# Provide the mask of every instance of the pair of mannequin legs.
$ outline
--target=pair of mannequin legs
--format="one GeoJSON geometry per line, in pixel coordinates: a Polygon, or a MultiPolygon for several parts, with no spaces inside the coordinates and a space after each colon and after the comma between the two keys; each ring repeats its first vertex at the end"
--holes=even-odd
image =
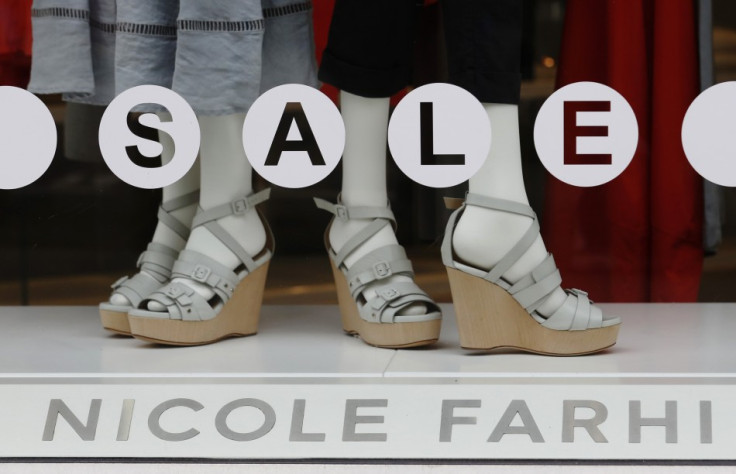
{"type": "MultiPolygon", "coordinates": [[[[383,206],[387,202],[385,146],[389,107],[389,98],[365,98],[342,91],[341,106],[346,128],[346,146],[343,165],[342,199],[347,206],[383,206]]],[[[195,166],[183,179],[163,189],[163,201],[173,199],[200,188],[200,206],[205,210],[252,192],[252,170],[243,152],[240,138],[244,113],[225,116],[199,118],[202,137],[200,155],[201,171],[195,166]]],[[[484,166],[470,181],[470,192],[528,204],[522,176],[517,110],[517,106],[504,104],[484,104],[493,127],[493,148],[484,166]]],[[[459,221],[453,239],[454,252],[462,259],[480,268],[490,268],[507,252],[529,225],[527,217],[469,206],[459,221]]],[[[152,240],[178,250],[186,248],[204,253],[231,269],[237,266],[237,257],[205,228],[197,227],[186,242],[162,222],[158,224],[152,240]]],[[[220,223],[250,254],[255,254],[265,245],[266,233],[256,213],[251,211],[241,216],[229,216],[221,219],[220,223]]],[[[513,283],[527,273],[546,257],[547,252],[539,236],[532,246],[508,271],[504,278],[513,283]]],[[[353,235],[367,225],[367,220],[356,219],[348,221],[336,220],[331,227],[329,237],[332,247],[339,250],[353,235]]],[[[376,248],[397,243],[392,228],[386,226],[345,259],[348,268],[363,256],[376,248]]],[[[560,306],[566,294],[558,287],[538,310],[543,315],[550,314],[560,306]]],[[[173,212],[174,217],[189,227],[197,207],[191,205],[173,212]]],[[[208,299],[212,296],[209,288],[194,280],[178,279],[208,299]]],[[[173,145],[167,135],[161,134],[162,158],[167,162],[173,152],[173,145]]],[[[402,315],[421,314],[427,311],[423,303],[415,303],[401,311],[402,315]]],[[[113,293],[110,302],[119,305],[131,304],[123,294],[113,293]]],[[[151,301],[147,309],[163,312],[163,306],[151,301]]],[[[407,280],[406,276],[393,276],[396,281],[407,280]]],[[[368,287],[365,297],[372,296],[368,287]]]]}
{"type": "MultiPolygon", "coordinates": [[[[389,107],[389,98],[365,98],[342,91],[340,97],[342,113],[346,128],[346,147],[343,160],[342,202],[349,206],[383,206],[387,202],[385,152],[389,107]]],[[[493,135],[492,140],[493,146],[484,165],[469,182],[469,191],[473,193],[528,204],[521,167],[521,157],[517,106],[505,104],[483,104],[492,125],[493,135]]],[[[480,268],[491,268],[507,253],[529,226],[531,220],[527,217],[478,207],[468,206],[458,223],[453,239],[453,249],[459,258],[480,268]]],[[[537,237],[532,246],[503,276],[510,282],[516,282],[546,258],[547,252],[541,238],[537,237]]],[[[330,242],[334,249],[340,249],[350,237],[366,225],[367,221],[357,219],[348,221],[335,220],[330,230],[330,242]]],[[[379,247],[397,242],[391,227],[385,227],[345,259],[347,267],[367,253],[379,247]]],[[[565,292],[559,286],[538,310],[543,315],[549,315],[565,301],[565,292]]],[[[402,310],[402,314],[421,314],[426,310],[420,302],[402,310]]]]}
{"type": "MultiPolygon", "coordinates": [[[[163,188],[163,203],[200,189],[199,207],[206,210],[252,193],[252,169],[244,154],[241,137],[245,113],[231,115],[198,117],[201,134],[200,158],[186,175],[175,183],[163,188]]],[[[205,227],[196,227],[186,241],[164,223],[159,221],[151,242],[163,244],[177,251],[185,249],[192,250],[205,254],[229,268],[236,268],[239,262],[234,253],[230,250],[205,227]]],[[[266,233],[262,222],[253,209],[242,214],[223,217],[218,222],[251,256],[257,254],[266,244],[266,233]]],[[[173,217],[189,228],[198,207],[194,204],[172,212],[173,217]]],[[[174,145],[167,134],[159,134],[162,147],[162,162],[168,162],[173,155],[174,145]]],[[[187,279],[176,280],[190,287],[207,299],[213,296],[212,290],[199,282],[187,279]]],[[[113,293],[109,301],[116,305],[130,305],[130,301],[121,293],[113,293]]],[[[165,311],[164,306],[152,301],[146,306],[153,311],[165,311]]]]}
{"type": "MultiPolygon", "coordinates": [[[[343,169],[342,204],[348,208],[384,208],[387,202],[385,148],[389,107],[389,98],[365,98],[342,91],[341,103],[346,135],[343,169]]],[[[201,182],[199,207],[204,211],[252,194],[251,178],[252,170],[242,151],[240,136],[244,114],[200,118],[201,133],[201,176],[194,170],[177,183],[164,189],[164,201],[189,193],[201,182]]],[[[594,352],[615,342],[616,331],[595,329],[598,323],[591,327],[593,333],[601,333],[600,340],[587,342],[588,326],[577,327],[581,315],[586,322],[592,313],[579,293],[569,294],[557,285],[543,292],[544,298],[535,306],[536,322],[516,302],[498,304],[495,297],[472,310],[480,315],[475,323],[487,329],[495,311],[521,313],[523,322],[511,323],[511,333],[524,332],[524,325],[537,340],[524,348],[537,352],[567,354],[594,352]],[[572,321],[573,327],[539,330],[540,318],[554,320],[560,309],[567,313],[562,319],[572,321]]],[[[530,216],[467,203],[455,227],[450,229],[451,249],[458,262],[484,272],[490,270],[514,248],[533,223],[530,216]]],[[[528,206],[522,175],[517,106],[506,104],[484,104],[493,128],[493,147],[483,167],[470,181],[469,194],[528,206]]],[[[152,240],[175,249],[199,252],[230,269],[236,269],[241,260],[205,227],[195,227],[186,243],[164,223],[159,223],[152,240]]],[[[257,213],[250,210],[240,215],[229,215],[218,219],[218,224],[250,254],[255,256],[266,244],[266,230],[257,213]]],[[[522,287],[537,284],[545,275],[533,276],[549,257],[540,236],[535,235],[533,240],[500,277],[510,286],[525,281],[522,287]]],[[[352,265],[373,252],[398,243],[391,226],[384,226],[345,257],[343,264],[349,272],[352,265]]],[[[329,235],[330,248],[337,252],[374,220],[368,218],[333,219],[329,235]]],[[[410,282],[411,278],[404,275],[392,275],[363,287],[360,296],[364,302],[381,296],[387,285],[397,287],[410,282]]],[[[421,318],[433,311],[432,304],[419,301],[401,307],[395,314],[405,319],[421,318]]],[[[172,280],[208,300],[216,295],[210,288],[193,279],[180,277],[172,280]]],[[[367,341],[373,344],[391,347],[426,344],[437,338],[436,333],[428,338],[395,342],[367,341]]],[[[184,225],[190,225],[196,207],[192,205],[174,212],[173,216],[184,225]]],[[[145,303],[146,310],[165,313],[167,308],[154,300],[145,303]]],[[[162,136],[163,156],[171,155],[174,146],[162,136]]],[[[128,304],[123,294],[112,294],[111,304],[128,304]]],[[[488,289],[486,280],[473,277],[465,283],[470,287],[478,281],[488,289]]],[[[602,326],[615,326],[619,321],[603,317],[602,326]]],[[[191,336],[186,344],[212,341],[191,336]]],[[[399,324],[385,324],[380,325],[400,332],[399,324]]]]}

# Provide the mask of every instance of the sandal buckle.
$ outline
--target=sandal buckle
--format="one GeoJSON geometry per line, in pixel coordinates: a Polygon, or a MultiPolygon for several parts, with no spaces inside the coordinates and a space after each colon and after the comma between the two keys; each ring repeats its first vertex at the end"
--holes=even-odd
{"type": "Polygon", "coordinates": [[[393,274],[389,263],[385,261],[377,262],[373,267],[374,274],[378,279],[387,277],[393,274]]]}
{"type": "Polygon", "coordinates": [[[191,274],[192,279],[201,282],[205,282],[209,276],[211,272],[209,268],[205,266],[200,264],[195,267],[191,274]]]}
{"type": "Polygon", "coordinates": [[[393,288],[389,288],[379,292],[380,295],[384,300],[389,301],[399,295],[399,291],[393,288]]]}
{"type": "Polygon", "coordinates": [[[346,206],[341,204],[337,204],[334,206],[335,210],[335,214],[339,219],[344,220],[348,220],[349,218],[348,211],[346,206]]]}
{"type": "Polygon", "coordinates": [[[166,295],[174,299],[176,299],[183,294],[183,292],[181,288],[177,286],[170,286],[166,291],[166,295]]]}
{"type": "Polygon", "coordinates": [[[241,214],[247,211],[249,206],[248,207],[248,202],[244,199],[238,199],[238,200],[231,202],[231,207],[234,214],[241,214]]]}

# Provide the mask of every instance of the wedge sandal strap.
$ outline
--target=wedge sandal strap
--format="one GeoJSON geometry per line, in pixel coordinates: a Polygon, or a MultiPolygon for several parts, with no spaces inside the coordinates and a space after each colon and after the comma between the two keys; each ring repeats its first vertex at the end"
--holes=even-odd
{"type": "Polygon", "coordinates": [[[178,255],[177,251],[165,245],[151,241],[143,253],[140,254],[137,263],[137,267],[151,274],[155,279],[161,283],[165,282],[170,276],[173,265],[178,255]]]}
{"type": "Polygon", "coordinates": [[[347,257],[370,238],[391,223],[385,219],[375,219],[345,242],[339,251],[333,257],[336,266],[340,268],[346,257],[347,257]]]}
{"type": "MultiPolygon", "coordinates": [[[[369,322],[382,323],[394,323],[398,313],[407,306],[413,303],[424,303],[428,309],[427,313],[413,318],[418,321],[437,319],[441,317],[438,306],[415,282],[396,282],[391,284],[375,288],[376,294],[363,305],[358,307],[361,318],[369,322]]],[[[401,315],[402,319],[412,319],[401,315]]]]}
{"type": "Polygon", "coordinates": [[[138,258],[137,267],[146,272],[140,272],[132,277],[122,277],[111,285],[112,290],[128,299],[133,306],[137,306],[140,302],[169,279],[171,274],[171,269],[178,254],[174,249],[159,243],[151,242],[138,258]]]}
{"type": "Polygon", "coordinates": [[[520,280],[507,288],[509,292],[517,301],[523,307],[530,313],[537,309],[557,287],[559,287],[562,281],[561,276],[554,262],[552,255],[548,255],[535,269],[520,280]]]}
{"type": "Polygon", "coordinates": [[[154,277],[146,273],[138,273],[132,277],[122,277],[111,285],[113,292],[122,295],[130,301],[131,305],[136,306],[152,292],[161,286],[166,281],[160,281],[154,277]]]}
{"type": "Polygon", "coordinates": [[[346,274],[346,278],[351,294],[354,299],[368,284],[397,275],[402,275],[413,278],[414,274],[412,265],[410,261],[406,256],[405,250],[399,245],[389,245],[374,250],[362,257],[349,268],[346,274]]]}
{"type": "Polygon", "coordinates": [[[199,191],[194,191],[162,203],[158,211],[157,217],[159,221],[163,223],[178,235],[184,240],[188,239],[190,232],[190,228],[182,223],[170,214],[173,211],[177,210],[186,206],[196,204],[199,199],[199,191]]]}
{"type": "Polygon", "coordinates": [[[346,206],[342,204],[338,197],[338,203],[335,204],[320,198],[314,198],[314,202],[318,208],[328,211],[336,217],[343,220],[366,219],[378,218],[389,220],[395,227],[396,221],[390,206],[383,207],[371,206],[346,206]]]}
{"type": "Polygon", "coordinates": [[[205,298],[188,286],[178,282],[170,282],[153,293],[146,299],[149,301],[154,301],[162,305],[166,308],[166,312],[161,313],[163,318],[187,321],[200,321],[212,319],[216,316],[216,312],[205,298]]]}
{"type": "Polygon", "coordinates": [[[200,191],[196,190],[168,200],[164,202],[162,202],[161,207],[165,212],[171,212],[182,208],[191,205],[199,203],[200,191]]]}
{"type": "MultiPolygon", "coordinates": [[[[259,192],[247,196],[243,196],[234,200],[229,203],[217,206],[207,210],[200,209],[194,218],[192,228],[203,226],[207,229],[227,247],[231,251],[236,255],[250,273],[260,265],[254,259],[249,252],[245,250],[239,242],[217,222],[218,219],[232,215],[241,215],[250,210],[255,210],[255,206],[267,200],[270,196],[270,187],[259,192]]],[[[269,242],[273,240],[270,229],[264,220],[264,227],[266,230],[269,242]]],[[[266,251],[270,255],[270,249],[266,251]]]]}
{"type": "Polygon", "coordinates": [[[190,279],[206,285],[212,289],[224,303],[229,300],[239,282],[238,275],[230,269],[211,258],[201,253],[190,250],[184,250],[181,253],[172,270],[172,278],[180,277],[190,279]]]}
{"type": "Polygon", "coordinates": [[[560,330],[583,330],[602,327],[603,323],[603,318],[602,311],[589,300],[587,293],[576,289],[567,290],[567,297],[564,303],[549,317],[541,325],[551,329],[560,330]]]}
{"type": "Polygon", "coordinates": [[[264,202],[269,199],[271,190],[272,189],[268,188],[250,195],[238,197],[229,203],[219,205],[206,210],[200,210],[193,219],[192,228],[205,224],[230,215],[241,215],[254,208],[259,204],[264,202]]]}

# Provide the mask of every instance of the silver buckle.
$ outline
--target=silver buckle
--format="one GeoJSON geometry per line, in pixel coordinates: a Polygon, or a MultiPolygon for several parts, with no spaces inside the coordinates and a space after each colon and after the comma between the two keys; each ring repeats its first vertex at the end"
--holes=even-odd
{"type": "Polygon", "coordinates": [[[231,205],[232,210],[234,214],[241,214],[248,210],[248,204],[246,199],[239,199],[237,200],[232,202],[231,205]]]}
{"type": "Polygon", "coordinates": [[[170,286],[166,291],[166,295],[170,297],[175,299],[182,295],[183,291],[180,287],[176,286],[170,286]]]}
{"type": "Polygon", "coordinates": [[[394,298],[399,295],[399,291],[393,288],[389,288],[379,292],[380,296],[384,298],[384,300],[388,301],[394,298]]]}
{"type": "Polygon", "coordinates": [[[195,280],[201,282],[205,282],[212,271],[207,267],[203,265],[197,265],[193,271],[192,270],[191,277],[195,280]]]}
{"type": "Polygon", "coordinates": [[[335,206],[335,213],[338,218],[342,220],[347,220],[348,218],[348,211],[345,205],[338,204],[336,205],[335,206]]]}
{"type": "Polygon", "coordinates": [[[385,261],[382,261],[377,263],[373,266],[373,270],[376,278],[385,278],[393,274],[389,263],[385,261]]]}

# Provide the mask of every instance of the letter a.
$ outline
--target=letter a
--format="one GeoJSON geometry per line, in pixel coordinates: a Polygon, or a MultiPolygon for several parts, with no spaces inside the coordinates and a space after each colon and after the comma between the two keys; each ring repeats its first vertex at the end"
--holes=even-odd
{"type": "Polygon", "coordinates": [[[322,154],[300,102],[288,102],[285,107],[282,117],[277,127],[273,142],[269,150],[264,166],[277,166],[284,151],[305,151],[309,156],[312,165],[326,165],[322,154]],[[301,140],[288,140],[288,136],[292,123],[295,123],[301,136],[301,140]]]}

